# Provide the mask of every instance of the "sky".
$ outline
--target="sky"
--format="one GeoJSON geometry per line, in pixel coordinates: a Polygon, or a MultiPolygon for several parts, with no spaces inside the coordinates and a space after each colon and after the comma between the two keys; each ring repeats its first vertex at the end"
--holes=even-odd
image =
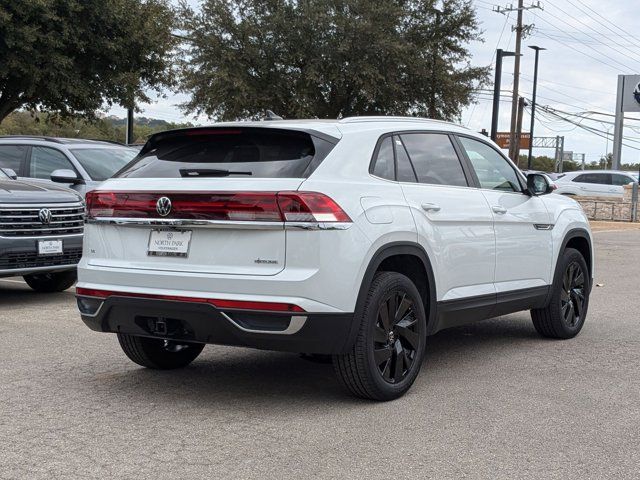
{"type": "MultiPolygon", "coordinates": [[[[640,33],[636,33],[638,0],[540,0],[540,7],[524,10],[524,24],[533,26],[522,44],[520,91],[525,98],[531,98],[534,66],[534,51],[526,47],[533,44],[547,49],[540,53],[537,105],[551,107],[574,122],[570,123],[539,110],[536,115],[535,136],[565,136],[565,150],[585,154],[587,162],[596,161],[612,149],[613,117],[584,112],[595,112],[613,115],[615,107],[618,74],[640,74],[640,52],[636,49],[640,41],[640,33]],[[574,124],[578,123],[592,130],[588,131],[574,124]]],[[[482,29],[484,42],[474,42],[469,45],[472,65],[491,65],[491,80],[477,95],[477,103],[465,108],[459,122],[474,130],[490,129],[495,49],[511,50],[515,49],[515,33],[511,30],[516,21],[516,11],[506,14],[494,12],[496,6],[507,7],[516,1],[472,0],[482,29]]],[[[167,98],[143,105],[141,115],[176,122],[189,121],[198,124],[212,123],[205,117],[196,118],[184,115],[177,106],[188,97],[169,93],[167,98]]],[[[499,131],[508,131],[510,123],[511,93],[513,82],[513,57],[503,60],[502,95],[500,108],[499,131]]],[[[627,146],[623,148],[622,163],[640,163],[640,121],[627,120],[624,133],[627,146]]],[[[534,155],[553,155],[553,149],[534,149],[534,155]]],[[[125,117],[124,109],[114,108],[107,113],[125,117]]],[[[523,124],[526,131],[531,121],[527,109],[523,124]]],[[[525,0],[525,7],[538,1],[525,0]]],[[[626,116],[640,119],[639,115],[630,113],[626,116]]],[[[197,5],[199,0],[189,0],[190,4],[197,5]]]]}

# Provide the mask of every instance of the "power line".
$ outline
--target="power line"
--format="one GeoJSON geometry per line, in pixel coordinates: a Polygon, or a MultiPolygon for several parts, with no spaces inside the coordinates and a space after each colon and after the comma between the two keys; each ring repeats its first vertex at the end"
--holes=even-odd
{"type": "MultiPolygon", "coordinates": [[[[617,53],[623,56],[630,57],[630,56],[635,57],[637,62],[640,57],[634,54],[633,50],[626,50],[626,52],[622,52],[615,48],[611,46],[605,44],[586,31],[582,33],[600,44],[606,46],[617,53]]],[[[572,15],[568,12],[553,3],[549,2],[550,5],[561,12],[568,17],[578,22],[589,29],[589,30],[593,30],[593,27],[589,25],[580,19],[572,15]]],[[[615,40],[612,39],[612,41],[623,48],[627,48],[625,46],[620,44],[615,40]]],[[[565,0],[570,3],[570,0],[565,0]]],[[[576,6],[572,4],[574,7],[576,6]]]]}
{"type": "MultiPolygon", "coordinates": [[[[613,68],[618,72],[621,68],[613,65],[607,61],[597,58],[590,54],[569,45],[557,39],[553,38],[549,35],[541,31],[538,32],[544,36],[552,40],[562,44],[575,51],[591,58],[599,62],[607,65],[613,68]]],[[[556,24],[545,18],[538,16],[537,18],[543,21],[560,32],[565,33],[575,40],[579,42],[581,40],[568,32],[564,30],[556,24]]],[[[631,71],[636,70],[617,60],[594,48],[593,51],[600,55],[616,63],[625,69],[631,71]]],[[[553,18],[563,21],[552,14],[548,14],[553,18]]]]}
{"type": "MultiPolygon", "coordinates": [[[[629,32],[618,25],[612,22],[608,19],[596,11],[592,9],[589,5],[585,4],[582,0],[575,0],[580,4],[592,12],[598,17],[608,23],[612,25],[616,28],[636,41],[640,42],[640,38],[629,32]]],[[[612,29],[605,24],[601,24],[606,28],[615,34],[619,37],[622,37],[626,35],[621,35],[612,29]]],[[[570,0],[566,0],[570,3],[575,7],[592,18],[592,17],[579,7],[575,6],[570,0]]]]}

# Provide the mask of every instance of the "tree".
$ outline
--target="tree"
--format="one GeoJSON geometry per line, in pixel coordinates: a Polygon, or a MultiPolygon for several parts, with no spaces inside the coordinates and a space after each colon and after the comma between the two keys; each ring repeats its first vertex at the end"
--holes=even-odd
{"type": "Polygon", "coordinates": [[[132,108],[135,100],[148,101],[147,93],[170,83],[170,52],[174,45],[172,34],[173,14],[166,0],[0,0],[0,122],[12,111],[21,108],[40,109],[66,116],[76,113],[91,117],[97,109],[117,103],[132,108]]]}
{"type": "MultiPolygon", "coordinates": [[[[28,135],[77,138],[117,141],[124,142],[125,136],[126,120],[113,117],[100,118],[88,120],[80,117],[67,117],[63,119],[45,113],[35,116],[28,112],[16,111],[8,115],[0,126],[0,135],[28,135]]],[[[134,142],[139,143],[144,142],[150,134],[171,129],[190,127],[192,124],[181,124],[171,123],[160,120],[137,117],[134,126],[134,142]]]]}
{"type": "Polygon", "coordinates": [[[460,115],[462,107],[472,102],[474,89],[487,80],[488,68],[470,66],[467,43],[481,38],[477,20],[470,0],[443,0],[440,14],[435,9],[436,0],[242,0],[204,0],[198,12],[185,2],[181,4],[182,28],[187,40],[179,67],[181,90],[192,96],[183,106],[184,110],[223,120],[255,118],[268,108],[287,118],[302,117],[336,118],[340,116],[381,114],[416,115],[452,119],[460,115]]]}

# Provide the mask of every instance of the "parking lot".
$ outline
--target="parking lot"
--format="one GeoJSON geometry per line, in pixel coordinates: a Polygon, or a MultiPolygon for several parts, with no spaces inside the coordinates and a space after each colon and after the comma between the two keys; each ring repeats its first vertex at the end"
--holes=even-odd
{"type": "Polygon", "coordinates": [[[137,367],[123,355],[114,336],[92,332],[79,320],[72,291],[49,295],[35,294],[18,279],[0,280],[0,478],[341,478],[583,478],[637,478],[640,428],[640,230],[596,232],[597,274],[587,324],[576,340],[548,341],[536,335],[527,312],[438,333],[429,339],[426,363],[416,383],[406,396],[389,404],[354,400],[339,387],[330,365],[307,362],[293,354],[209,346],[187,370],[169,372],[151,371],[137,367]]]}

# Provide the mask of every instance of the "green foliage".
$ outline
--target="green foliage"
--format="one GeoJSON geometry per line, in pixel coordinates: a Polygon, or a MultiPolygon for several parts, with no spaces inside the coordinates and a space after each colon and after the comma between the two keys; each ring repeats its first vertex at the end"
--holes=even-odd
{"type": "Polygon", "coordinates": [[[133,106],[135,99],[148,100],[147,92],[171,83],[170,52],[175,43],[171,34],[174,17],[167,0],[0,0],[0,121],[11,112],[19,108],[40,109],[68,116],[75,113],[91,117],[97,109],[117,103],[127,107],[133,106]]]}
{"type": "MultiPolygon", "coordinates": [[[[112,117],[88,120],[80,117],[70,117],[63,119],[43,113],[37,117],[27,112],[18,111],[8,115],[0,126],[0,135],[33,135],[106,140],[124,142],[125,138],[126,120],[112,117]]],[[[135,143],[144,143],[149,135],[161,131],[192,126],[191,124],[177,124],[141,117],[134,119],[134,133],[135,143]]]]}
{"type": "Polygon", "coordinates": [[[267,108],[286,118],[320,117],[335,118],[340,116],[381,114],[418,115],[449,119],[459,116],[462,108],[473,101],[472,91],[487,79],[488,68],[470,67],[467,43],[481,38],[471,0],[386,0],[204,0],[198,12],[185,2],[181,3],[182,29],[189,40],[179,65],[181,90],[190,94],[192,99],[183,106],[187,112],[202,113],[221,120],[255,118],[267,108]],[[443,13],[433,10],[437,3],[443,13]]]}

